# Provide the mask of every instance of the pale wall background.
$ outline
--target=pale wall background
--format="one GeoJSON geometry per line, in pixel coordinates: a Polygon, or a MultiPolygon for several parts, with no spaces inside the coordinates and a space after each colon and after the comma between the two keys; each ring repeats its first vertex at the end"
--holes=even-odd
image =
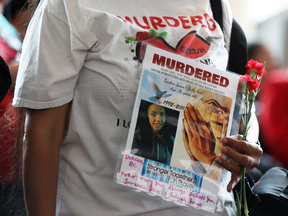
{"type": "Polygon", "coordinates": [[[278,60],[282,65],[288,66],[288,0],[228,0],[230,4],[233,14],[235,18],[241,25],[246,35],[248,42],[261,42],[265,44],[270,49],[272,53],[278,60]]]}
{"type": "Polygon", "coordinates": [[[288,0],[228,0],[230,4],[233,14],[237,21],[240,23],[244,30],[249,41],[253,40],[255,36],[255,29],[258,24],[267,20],[272,17],[276,16],[281,13],[286,11],[288,14],[288,0]]]}

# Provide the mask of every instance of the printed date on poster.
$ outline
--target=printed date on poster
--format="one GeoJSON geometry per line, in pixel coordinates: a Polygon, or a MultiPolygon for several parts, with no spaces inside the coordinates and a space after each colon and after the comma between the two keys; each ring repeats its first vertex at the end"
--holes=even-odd
{"type": "Polygon", "coordinates": [[[173,102],[165,100],[163,103],[163,105],[166,105],[173,108],[184,110],[185,108],[186,107],[179,104],[174,104],[173,102]]]}

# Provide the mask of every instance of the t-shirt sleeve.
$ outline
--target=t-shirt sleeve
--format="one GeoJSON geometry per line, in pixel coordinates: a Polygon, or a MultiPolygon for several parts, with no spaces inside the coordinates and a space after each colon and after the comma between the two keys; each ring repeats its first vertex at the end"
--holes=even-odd
{"type": "Polygon", "coordinates": [[[73,99],[73,94],[80,70],[83,65],[88,48],[71,32],[68,22],[57,17],[44,9],[40,9],[36,11],[29,25],[25,38],[23,46],[16,84],[15,93],[13,101],[14,106],[31,108],[36,109],[42,109],[60,106],[69,102],[73,99]]]}

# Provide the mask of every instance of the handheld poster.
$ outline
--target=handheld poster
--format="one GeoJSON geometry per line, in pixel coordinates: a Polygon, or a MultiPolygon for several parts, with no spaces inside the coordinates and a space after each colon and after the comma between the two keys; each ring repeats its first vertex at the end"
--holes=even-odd
{"type": "Polygon", "coordinates": [[[230,134],[239,76],[235,74],[220,70],[166,51],[153,47],[147,46],[142,72],[125,149],[122,153],[123,157],[120,170],[116,175],[116,181],[120,184],[161,197],[179,204],[212,213],[215,212],[222,177],[223,169],[214,162],[216,155],[221,155],[221,139],[230,134]]]}

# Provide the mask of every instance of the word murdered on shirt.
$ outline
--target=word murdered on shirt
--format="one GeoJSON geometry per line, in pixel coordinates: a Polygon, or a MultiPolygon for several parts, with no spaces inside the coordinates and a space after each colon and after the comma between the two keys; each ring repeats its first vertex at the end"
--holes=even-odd
{"type": "Polygon", "coordinates": [[[200,26],[204,28],[208,28],[209,30],[214,31],[216,28],[216,24],[214,20],[206,13],[202,15],[192,16],[180,16],[176,17],[166,16],[159,17],[155,16],[143,16],[141,20],[134,16],[133,17],[125,16],[125,18],[118,16],[117,17],[121,19],[125,22],[127,22],[133,25],[135,24],[143,29],[147,29],[154,28],[156,31],[159,28],[172,27],[176,28],[177,27],[181,27],[184,29],[190,29],[194,26],[200,26]]]}

